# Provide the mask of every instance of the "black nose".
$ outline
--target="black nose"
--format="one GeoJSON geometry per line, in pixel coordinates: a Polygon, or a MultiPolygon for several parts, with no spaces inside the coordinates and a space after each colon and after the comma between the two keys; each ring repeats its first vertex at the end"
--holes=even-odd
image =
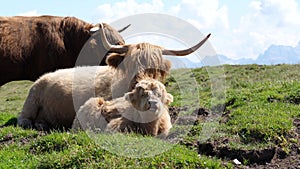
{"type": "Polygon", "coordinates": [[[149,101],[150,108],[157,108],[157,102],[155,101],[149,101]]]}

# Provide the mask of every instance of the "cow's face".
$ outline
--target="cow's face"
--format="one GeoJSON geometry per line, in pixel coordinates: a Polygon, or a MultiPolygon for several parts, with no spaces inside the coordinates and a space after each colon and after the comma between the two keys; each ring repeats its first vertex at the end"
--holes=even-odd
{"type": "MultiPolygon", "coordinates": [[[[100,25],[102,25],[104,33],[109,43],[115,45],[125,45],[125,41],[121,35],[120,36],[120,32],[126,29],[129,25],[124,28],[120,31],[118,31],[109,25],[110,24],[103,23],[100,25]]],[[[100,24],[96,24],[95,26],[89,28],[90,34],[95,34],[100,37],[99,32],[98,32],[100,28],[99,26],[100,24]]],[[[101,38],[99,38],[100,40],[101,42],[101,38]]]]}
{"type": "Polygon", "coordinates": [[[139,76],[141,75],[151,77],[157,79],[161,78],[164,79],[166,74],[170,71],[171,65],[170,61],[163,58],[161,48],[157,46],[147,43],[136,44],[126,45],[128,50],[123,53],[114,53],[109,55],[106,60],[107,64],[123,72],[126,77],[133,77],[137,75],[139,76]]]}
{"type": "Polygon", "coordinates": [[[103,23],[105,34],[108,40],[111,44],[118,45],[123,45],[125,44],[125,40],[123,38],[120,34],[121,33],[109,25],[105,23],[103,23]]]}

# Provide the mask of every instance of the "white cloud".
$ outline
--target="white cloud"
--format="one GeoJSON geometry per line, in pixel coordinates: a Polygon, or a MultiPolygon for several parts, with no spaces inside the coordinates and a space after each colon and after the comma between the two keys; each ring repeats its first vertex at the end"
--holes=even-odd
{"type": "Polygon", "coordinates": [[[267,17],[276,17],[279,26],[287,26],[294,25],[294,24],[299,26],[300,24],[300,20],[298,19],[300,15],[299,8],[299,7],[296,1],[294,0],[287,0],[283,1],[279,0],[265,0],[260,3],[261,9],[258,10],[258,11],[262,16],[267,17]]]}
{"type": "Polygon", "coordinates": [[[37,11],[38,10],[30,10],[32,11],[28,11],[23,13],[17,14],[20,16],[38,16],[39,15],[37,11]]]}
{"type": "Polygon", "coordinates": [[[111,22],[124,17],[137,14],[146,13],[161,13],[173,15],[185,20],[192,24],[205,34],[212,33],[210,41],[215,48],[217,53],[226,55],[232,58],[240,58],[244,57],[251,58],[255,58],[266,50],[271,44],[296,46],[300,39],[300,12],[299,3],[295,0],[260,0],[250,1],[247,11],[240,19],[239,23],[233,24],[229,14],[232,4],[225,5],[221,5],[219,0],[202,1],[196,0],[181,0],[179,3],[170,5],[161,0],[155,0],[144,2],[139,2],[136,0],[124,0],[126,1],[117,2],[110,4],[103,4],[97,7],[95,14],[96,22],[111,22]]]}
{"type": "Polygon", "coordinates": [[[233,54],[237,57],[249,57],[256,58],[260,54],[264,52],[270,45],[274,44],[295,46],[300,39],[300,34],[299,30],[300,22],[299,17],[300,19],[299,7],[295,0],[291,0],[284,1],[276,0],[263,0],[261,1],[254,1],[249,4],[249,8],[252,9],[250,13],[241,17],[240,25],[232,33],[232,38],[239,39],[238,42],[234,48],[235,54],[233,54]]]}
{"type": "MultiPolygon", "coordinates": [[[[117,19],[132,15],[144,13],[160,13],[164,12],[163,7],[164,9],[164,3],[160,0],[152,0],[152,1],[148,3],[148,2],[139,3],[134,0],[128,0],[124,1],[118,2],[111,4],[105,4],[98,6],[96,11],[95,12],[95,17],[99,18],[101,18],[95,21],[98,22],[111,22],[117,19]]],[[[177,9],[172,9],[175,10],[177,9]]]]}
{"type": "Polygon", "coordinates": [[[227,8],[226,6],[219,7],[218,0],[203,1],[195,0],[183,0],[179,3],[175,5],[171,6],[165,6],[162,0],[153,0],[149,2],[143,2],[139,3],[135,0],[125,0],[127,1],[118,2],[111,4],[103,4],[98,6],[96,11],[94,15],[102,20],[100,21],[110,22],[120,18],[136,14],[147,13],[161,13],[173,15],[177,16],[183,19],[187,19],[191,21],[198,26],[203,25],[199,28],[205,27],[206,28],[218,26],[219,27],[228,29],[229,27],[227,8]]]}
{"type": "Polygon", "coordinates": [[[182,0],[181,6],[181,10],[178,14],[178,16],[183,16],[192,20],[198,20],[198,21],[203,27],[208,28],[212,28],[217,26],[221,29],[223,28],[227,29],[229,28],[228,15],[227,7],[225,6],[220,6],[219,4],[219,0],[202,1],[196,0],[182,0]]]}

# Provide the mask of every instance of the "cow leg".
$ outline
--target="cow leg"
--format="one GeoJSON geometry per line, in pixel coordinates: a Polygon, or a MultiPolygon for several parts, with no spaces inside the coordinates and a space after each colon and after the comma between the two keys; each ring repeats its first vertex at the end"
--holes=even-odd
{"type": "Polygon", "coordinates": [[[40,109],[38,113],[36,115],[35,122],[34,120],[34,125],[33,127],[38,130],[41,131],[48,131],[50,130],[50,126],[47,119],[47,116],[44,116],[48,113],[43,112],[46,110],[40,109]]]}
{"type": "Polygon", "coordinates": [[[49,131],[50,129],[49,125],[44,121],[40,120],[42,121],[36,121],[34,125],[35,128],[40,131],[49,131]]]}
{"type": "Polygon", "coordinates": [[[37,100],[36,99],[37,97],[33,96],[36,94],[33,94],[32,90],[31,90],[23,106],[23,108],[18,118],[18,125],[24,128],[33,128],[33,124],[38,114],[40,107],[37,100]]]}

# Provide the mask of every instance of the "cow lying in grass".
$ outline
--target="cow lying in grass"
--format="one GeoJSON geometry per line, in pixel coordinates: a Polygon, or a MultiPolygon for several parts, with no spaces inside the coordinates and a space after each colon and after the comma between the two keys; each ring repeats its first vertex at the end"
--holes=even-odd
{"type": "Polygon", "coordinates": [[[172,127],[171,120],[168,110],[168,104],[173,101],[173,96],[167,92],[164,85],[158,81],[150,78],[146,78],[138,82],[133,90],[127,93],[122,97],[114,99],[110,101],[106,101],[102,98],[97,97],[91,98],[82,106],[80,107],[73,124],[73,128],[76,129],[81,128],[85,130],[123,132],[130,132],[139,133],[144,135],[161,136],[167,136],[171,127],[172,127]]]}
{"type": "Polygon", "coordinates": [[[50,73],[45,74],[35,82],[31,88],[23,106],[23,108],[18,118],[18,125],[24,128],[34,128],[38,130],[63,129],[68,129],[72,127],[72,124],[79,107],[85,103],[89,98],[97,96],[102,97],[106,100],[109,100],[123,96],[127,91],[131,91],[136,82],[137,77],[143,76],[162,79],[161,74],[169,71],[170,66],[168,66],[169,62],[166,61],[167,69],[162,67],[161,73],[151,71],[146,70],[133,77],[129,74],[121,74],[120,71],[109,66],[100,66],[80,67],[68,69],[63,69],[50,73]]]}
{"type": "Polygon", "coordinates": [[[203,45],[209,37],[208,36],[193,47],[183,50],[176,51],[174,50],[167,50],[161,47],[147,43],[143,43],[117,46],[109,44],[102,29],[100,33],[102,39],[104,39],[103,45],[112,53],[107,57],[106,61],[109,66],[76,67],[75,68],[59,70],[55,72],[46,74],[39,78],[33,85],[30,90],[21,112],[18,118],[18,125],[25,128],[35,128],[39,130],[60,129],[68,129],[72,127],[72,124],[79,107],[85,103],[85,101],[92,97],[102,97],[106,100],[110,100],[114,98],[122,97],[127,92],[132,90],[137,82],[137,78],[148,77],[160,80],[164,80],[171,67],[170,61],[164,59],[161,55],[178,55],[183,56],[191,53],[203,45]]]}

